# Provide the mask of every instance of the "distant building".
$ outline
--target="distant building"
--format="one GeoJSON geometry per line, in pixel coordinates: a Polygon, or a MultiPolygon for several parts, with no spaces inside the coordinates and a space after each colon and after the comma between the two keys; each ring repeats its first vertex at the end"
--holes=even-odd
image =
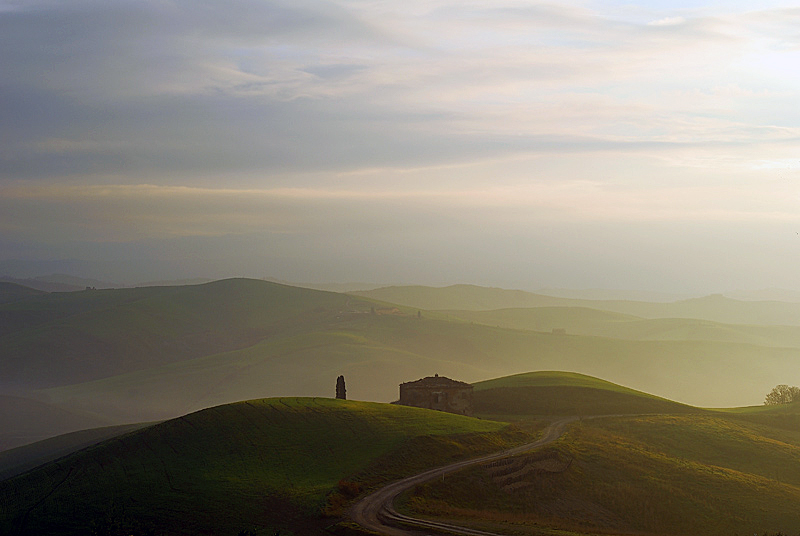
{"type": "Polygon", "coordinates": [[[473,387],[469,384],[436,375],[432,377],[426,377],[419,380],[400,384],[400,399],[397,404],[436,410],[458,414],[472,416],[473,387]]]}

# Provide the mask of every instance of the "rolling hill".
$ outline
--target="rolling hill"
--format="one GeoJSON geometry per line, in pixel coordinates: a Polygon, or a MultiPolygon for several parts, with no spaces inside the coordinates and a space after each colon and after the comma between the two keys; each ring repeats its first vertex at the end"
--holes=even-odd
{"type": "Polygon", "coordinates": [[[110,424],[108,420],[88,413],[67,409],[40,401],[16,396],[0,395],[0,443],[0,451],[35,442],[50,437],[64,433],[103,426],[110,424]]]}
{"type": "Polygon", "coordinates": [[[800,513],[794,506],[800,498],[800,404],[702,411],[588,376],[558,372],[539,372],[500,378],[475,384],[476,408],[514,419],[544,413],[565,413],[574,407],[588,415],[600,415],[605,411],[658,414],[585,418],[575,424],[554,445],[500,463],[486,464],[421,486],[405,497],[402,511],[412,515],[445,519],[450,523],[501,533],[548,535],[640,534],[657,536],[755,534],[796,534],[800,529],[800,513]],[[794,416],[794,426],[790,426],[773,418],[794,416]]]}
{"type": "Polygon", "coordinates": [[[119,422],[158,420],[214,405],[261,396],[312,396],[332,394],[338,374],[346,376],[350,398],[387,401],[396,400],[399,383],[435,373],[469,382],[534,369],[579,371],[650,391],[665,393],[669,398],[696,405],[717,406],[759,402],[775,384],[787,381],[795,372],[800,350],[706,341],[632,341],[513,330],[402,315],[375,315],[363,314],[344,319],[335,324],[272,337],[247,348],[190,359],[96,380],[37,391],[52,403],[87,412],[98,412],[119,422]],[[680,383],[667,380],[679,376],[680,383]]]}
{"type": "Polygon", "coordinates": [[[58,459],[72,453],[100,442],[155,423],[136,423],[130,424],[84,429],[59,435],[0,452],[0,481],[7,479],[30,470],[38,466],[58,459]]]}
{"type": "Polygon", "coordinates": [[[504,424],[442,413],[393,405],[314,398],[291,398],[255,400],[215,407],[119,436],[0,483],[0,533],[9,535],[48,534],[71,535],[93,530],[139,535],[153,532],[173,534],[236,534],[243,530],[258,530],[260,534],[322,534],[321,528],[337,521],[322,514],[338,515],[342,501],[365,486],[375,485],[402,474],[412,473],[446,460],[495,450],[530,437],[520,432],[506,431],[504,424]]]}
{"type": "Polygon", "coordinates": [[[46,293],[45,292],[12,282],[4,281],[0,280],[0,304],[9,303],[20,301],[36,296],[39,296],[46,293]]]}
{"type": "Polygon", "coordinates": [[[0,373],[6,381],[33,388],[40,388],[92,380],[220,352],[244,348],[277,334],[283,335],[332,321],[357,300],[338,294],[241,279],[191,286],[96,290],[46,295],[1,307],[0,312],[11,318],[14,329],[0,335],[0,373]]]}
{"type": "Polygon", "coordinates": [[[800,347],[800,326],[756,325],[731,324],[688,318],[660,318],[650,319],[582,307],[536,307],[517,309],[504,309],[485,311],[445,311],[449,316],[476,323],[507,328],[540,331],[563,330],[570,334],[596,336],[630,340],[675,340],[716,341],[778,347],[800,347]]]}
{"type": "Polygon", "coordinates": [[[796,534],[800,529],[800,513],[795,506],[800,498],[800,435],[716,416],[684,415],[674,416],[622,417],[582,421],[574,426],[551,448],[525,456],[499,467],[483,466],[420,487],[409,497],[405,507],[413,513],[441,517],[469,526],[498,531],[511,530],[516,534],[617,534],[726,536],[732,534],[796,534]]]}
{"type": "Polygon", "coordinates": [[[646,318],[689,318],[729,324],[770,325],[800,325],[800,303],[777,301],[742,301],[715,295],[665,303],[618,300],[585,300],[555,297],[515,290],[482,287],[471,285],[454,285],[446,287],[402,286],[387,287],[366,291],[358,291],[351,294],[406,306],[430,310],[459,310],[482,311],[501,309],[543,307],[580,307],[646,318]]]}
{"type": "Polygon", "coordinates": [[[565,416],[577,415],[582,416],[665,413],[670,414],[699,413],[703,410],[585,375],[573,373],[548,371],[526,373],[474,383],[474,410],[477,415],[491,416],[499,420],[524,418],[530,416],[560,415],[565,416]]]}
{"type": "MultiPolygon", "coordinates": [[[[348,502],[383,483],[458,459],[494,451],[531,440],[545,421],[533,420],[529,432],[492,421],[394,405],[315,398],[271,398],[218,406],[119,435],[0,483],[0,533],[19,536],[31,534],[75,535],[86,533],[140,535],[163,533],[173,535],[238,533],[297,535],[331,534],[323,528],[336,524],[336,534],[358,534],[342,517],[348,502]]],[[[473,527],[522,535],[584,535],[613,534],[726,536],[732,534],[796,534],[800,528],[800,428],[787,430],[756,420],[761,417],[800,414],[798,404],[703,411],[589,376],[562,372],[533,372],[478,382],[475,394],[507,405],[502,411],[513,418],[539,416],[549,401],[563,400],[562,409],[573,409],[575,398],[588,402],[590,410],[656,411],[660,414],[585,418],[573,424],[555,444],[533,452],[467,469],[417,487],[402,499],[401,511],[473,527]],[[504,390],[517,390],[517,397],[495,396],[504,390]],[[539,394],[525,402],[525,389],[539,394]]]]}
{"type": "MultiPolygon", "coordinates": [[[[759,334],[748,327],[723,326],[740,334],[738,340],[630,340],[505,328],[475,323],[441,313],[396,306],[342,294],[297,288],[259,280],[234,279],[193,286],[114,289],[43,295],[0,306],[5,323],[0,338],[0,394],[15,392],[69,412],[96,415],[109,424],[162,420],[219,404],[268,396],[331,396],[337,375],[345,374],[350,398],[388,402],[397,398],[398,384],[436,373],[470,382],[538,369],[577,371],[666,396],[671,399],[700,406],[735,406],[757,403],[777,383],[794,383],[800,349],[742,342],[759,334]]],[[[621,314],[591,311],[592,321],[622,324],[639,322],[621,314]]],[[[46,437],[45,427],[35,436],[46,437]]]]}

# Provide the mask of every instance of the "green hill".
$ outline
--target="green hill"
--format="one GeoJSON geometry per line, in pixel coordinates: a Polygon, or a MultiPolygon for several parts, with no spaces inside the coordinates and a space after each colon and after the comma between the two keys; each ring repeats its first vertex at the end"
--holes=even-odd
{"type": "Polygon", "coordinates": [[[796,506],[800,500],[800,431],[785,431],[715,415],[666,415],[588,419],[575,424],[555,445],[501,465],[486,465],[419,487],[407,500],[405,510],[487,530],[531,535],[552,534],[588,535],[607,534],[636,534],[666,536],[729,536],[735,534],[797,534],[800,530],[800,513],[796,506]]]}
{"type": "Polygon", "coordinates": [[[154,423],[138,423],[94,428],[89,428],[52,437],[0,452],[0,481],[7,479],[30,470],[45,463],[50,462],[67,455],[100,442],[149,425],[154,423]]]}
{"type": "Polygon", "coordinates": [[[211,408],[120,436],[0,483],[0,534],[78,534],[115,530],[122,534],[166,533],[179,535],[214,534],[237,534],[241,530],[281,529],[281,534],[319,534],[319,528],[336,520],[321,518],[321,513],[340,504],[334,495],[357,493],[358,489],[455,458],[498,449],[527,437],[518,432],[503,432],[504,424],[415,408],[372,403],[321,399],[290,398],[255,400],[211,408]]]}
{"type": "Polygon", "coordinates": [[[618,300],[588,300],[552,297],[523,291],[481,287],[472,285],[455,285],[441,288],[418,286],[387,287],[366,291],[355,292],[351,294],[406,306],[430,310],[461,310],[482,311],[515,308],[552,307],[579,307],[645,318],[685,318],[705,320],[729,324],[768,325],[800,325],[800,303],[773,301],[740,301],[717,295],[665,303],[618,300]]]}
{"type": "Polygon", "coordinates": [[[696,413],[702,410],[585,375],[573,373],[545,371],[520,374],[474,383],[474,406],[476,414],[491,416],[500,419],[517,419],[529,416],[558,415],[579,415],[583,416],[602,415],[668,413],[696,413]]]}

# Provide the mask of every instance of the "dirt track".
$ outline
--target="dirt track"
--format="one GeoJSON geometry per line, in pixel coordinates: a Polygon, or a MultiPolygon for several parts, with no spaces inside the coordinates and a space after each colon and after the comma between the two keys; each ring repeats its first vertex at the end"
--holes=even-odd
{"type": "Polygon", "coordinates": [[[452,525],[419,519],[399,514],[394,508],[395,499],[403,492],[417,485],[470,466],[522,453],[548,444],[559,438],[570,423],[575,421],[578,417],[570,417],[556,421],[549,426],[539,440],[515,448],[433,469],[390,484],[363,498],[350,509],[350,517],[357,523],[365,528],[386,536],[412,536],[420,533],[404,526],[421,529],[442,530],[455,534],[478,536],[501,536],[496,534],[452,525]]]}

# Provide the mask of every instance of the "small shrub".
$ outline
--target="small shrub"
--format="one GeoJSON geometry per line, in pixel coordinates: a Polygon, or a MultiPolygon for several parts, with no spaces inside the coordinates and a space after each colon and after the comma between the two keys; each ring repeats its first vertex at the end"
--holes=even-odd
{"type": "Polygon", "coordinates": [[[340,493],[346,497],[351,499],[357,497],[361,493],[362,489],[361,484],[357,482],[345,480],[340,480],[338,483],[337,488],[340,493]]]}

